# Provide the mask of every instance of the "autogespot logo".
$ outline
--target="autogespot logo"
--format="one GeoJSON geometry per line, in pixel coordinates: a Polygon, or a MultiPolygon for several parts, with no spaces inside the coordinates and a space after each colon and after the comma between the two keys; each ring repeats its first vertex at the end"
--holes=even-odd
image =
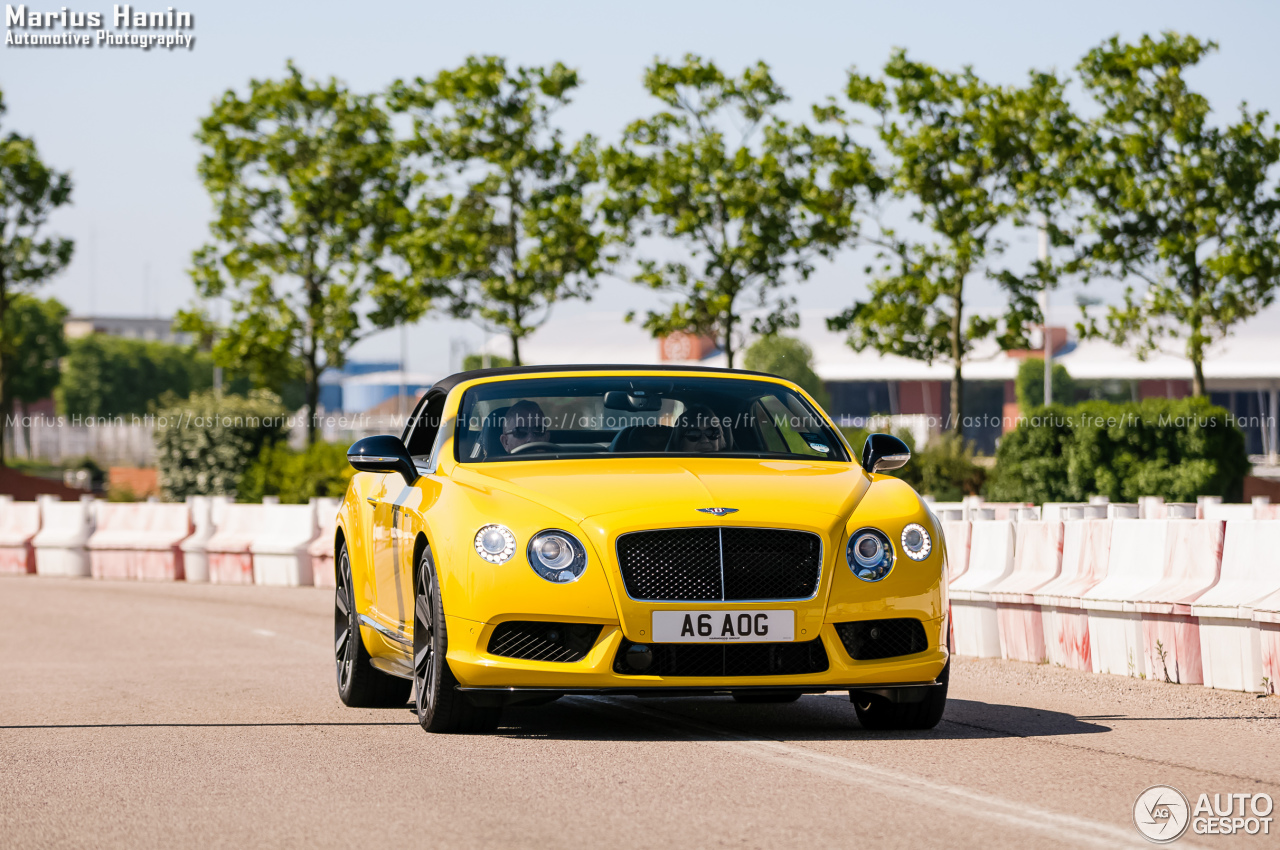
{"type": "Polygon", "coordinates": [[[1141,793],[1134,804],[1133,813],[1134,822],[1143,837],[1154,843],[1165,844],[1175,841],[1185,833],[1190,821],[1190,810],[1188,801],[1182,793],[1171,786],[1156,785],[1148,788],[1141,793]]]}

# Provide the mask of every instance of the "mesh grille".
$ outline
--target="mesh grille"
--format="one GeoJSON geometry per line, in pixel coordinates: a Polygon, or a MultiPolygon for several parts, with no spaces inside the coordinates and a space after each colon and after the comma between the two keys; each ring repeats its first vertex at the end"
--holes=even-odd
{"type": "Polygon", "coordinates": [[[628,592],[633,598],[653,600],[714,601],[721,600],[719,530],[714,528],[701,529],[679,529],[626,534],[619,537],[617,547],[622,573],[628,592]]]}
{"type": "Polygon", "coordinates": [[[488,645],[489,654],[525,660],[560,662],[574,662],[583,659],[593,646],[602,628],[598,625],[568,624],[525,621],[513,621],[500,624],[495,628],[488,645]]]}
{"type": "Polygon", "coordinates": [[[648,669],[641,671],[633,670],[626,661],[626,652],[633,644],[625,639],[622,643],[614,662],[615,672],[625,675],[654,675],[666,677],[739,677],[797,675],[820,673],[828,670],[829,662],[821,639],[804,642],[711,644],[647,644],[653,655],[653,662],[648,669]]]}
{"type": "Polygon", "coordinates": [[[619,564],[630,597],[640,600],[680,601],[732,601],[808,599],[816,592],[821,570],[821,538],[810,532],[746,528],[699,528],[635,532],[620,536],[617,545],[619,564]]]}
{"type": "Polygon", "coordinates": [[[913,654],[928,650],[928,641],[921,621],[910,618],[839,623],[834,626],[851,658],[858,660],[873,660],[913,654]]]}

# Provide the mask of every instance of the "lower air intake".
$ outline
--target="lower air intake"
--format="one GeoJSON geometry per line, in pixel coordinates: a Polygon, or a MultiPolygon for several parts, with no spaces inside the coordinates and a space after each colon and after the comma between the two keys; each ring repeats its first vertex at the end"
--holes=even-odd
{"type": "Polygon", "coordinates": [[[928,650],[928,641],[922,622],[913,618],[890,619],[852,622],[835,624],[835,629],[850,657],[856,660],[874,660],[914,654],[928,650]]]}
{"type": "Polygon", "coordinates": [[[636,671],[627,663],[626,652],[634,644],[624,639],[614,662],[614,672],[625,675],[654,675],[668,677],[742,677],[798,675],[820,673],[828,669],[829,661],[821,639],[802,642],[711,644],[642,644],[652,651],[652,664],[644,671],[636,671]]]}
{"type": "Polygon", "coordinates": [[[598,625],[570,624],[529,621],[512,621],[499,624],[494,630],[488,645],[489,654],[524,660],[544,661],[566,663],[579,661],[586,656],[594,645],[602,627],[598,625]]]}

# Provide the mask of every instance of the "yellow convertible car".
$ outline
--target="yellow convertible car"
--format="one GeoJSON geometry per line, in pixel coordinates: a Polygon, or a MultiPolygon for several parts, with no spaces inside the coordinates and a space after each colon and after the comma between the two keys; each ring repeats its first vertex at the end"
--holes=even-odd
{"type": "Polygon", "coordinates": [[[546,702],[570,694],[729,695],[742,702],[784,702],[808,693],[848,691],[862,725],[872,729],[932,728],[945,707],[949,665],[944,541],[936,520],[910,486],[883,473],[908,461],[909,449],[890,435],[871,436],[860,461],[814,400],[792,383],[763,373],[692,367],[549,366],[496,369],[453,375],[430,388],[401,436],[365,437],[348,450],[355,473],[339,512],[336,536],[335,650],[339,696],[349,706],[405,705],[412,689],[420,724],[430,732],[493,730],[505,704],[546,702]]]}

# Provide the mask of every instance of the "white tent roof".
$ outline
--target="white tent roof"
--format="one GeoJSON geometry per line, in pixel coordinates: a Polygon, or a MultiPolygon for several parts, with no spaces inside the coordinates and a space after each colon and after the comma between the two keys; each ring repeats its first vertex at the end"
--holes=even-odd
{"type": "MultiPolygon", "coordinates": [[[[521,343],[522,360],[531,364],[625,363],[642,364],[659,363],[659,344],[638,324],[627,324],[621,312],[595,312],[555,317],[521,343]]],[[[827,329],[825,311],[803,311],[800,329],[789,332],[809,343],[815,354],[815,369],[824,381],[950,380],[950,367],[943,363],[930,364],[902,357],[880,355],[873,351],[854,352],[845,342],[844,335],[827,329]]],[[[1280,305],[1237,327],[1232,337],[1210,348],[1204,367],[1206,379],[1212,382],[1246,382],[1250,385],[1280,383],[1280,305]]],[[[1193,367],[1185,357],[1171,353],[1156,353],[1141,361],[1131,351],[1098,340],[1077,342],[1074,348],[1056,358],[1076,379],[1191,380],[1193,367]]],[[[1021,360],[999,351],[994,342],[986,342],[964,366],[963,375],[970,380],[1013,380],[1021,360]]],[[[727,366],[725,355],[718,354],[704,360],[686,362],[709,366],[727,366]]],[[[497,337],[488,345],[491,353],[507,355],[508,343],[497,337]]],[[[1075,315],[1063,313],[1060,323],[1073,327],[1075,315]]],[[[1180,349],[1180,341],[1171,341],[1169,350],[1180,349]]]]}

